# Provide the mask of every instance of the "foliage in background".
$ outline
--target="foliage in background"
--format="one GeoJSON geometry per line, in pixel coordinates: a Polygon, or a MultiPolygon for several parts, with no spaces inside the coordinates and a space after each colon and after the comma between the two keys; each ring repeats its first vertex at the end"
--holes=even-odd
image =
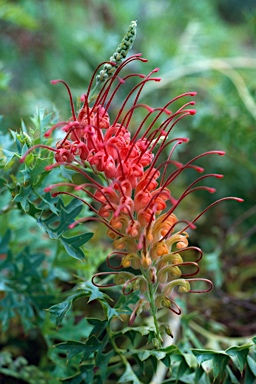
{"type": "MultiPolygon", "coordinates": [[[[249,9],[238,10],[235,17],[236,2],[223,2],[221,7],[217,1],[182,2],[177,1],[131,1],[127,7],[127,2],[83,1],[51,1],[33,2],[29,0],[8,2],[1,0],[0,4],[1,34],[0,85],[2,113],[0,143],[1,148],[0,209],[1,327],[0,379],[7,383],[26,382],[56,383],[63,379],[68,383],[138,383],[159,382],[161,368],[165,367],[162,383],[211,383],[215,377],[217,383],[254,383],[256,375],[255,324],[256,302],[254,284],[256,272],[255,247],[255,142],[256,58],[252,55],[255,48],[255,8],[251,2],[249,9]],[[19,166],[19,157],[31,145],[30,138],[36,143],[41,142],[44,131],[58,119],[58,111],[64,121],[67,117],[68,105],[64,93],[58,93],[48,82],[54,78],[65,78],[72,86],[75,95],[83,92],[94,69],[103,59],[108,58],[118,43],[120,35],[132,19],[139,19],[139,31],[134,50],[140,50],[149,60],[149,69],[160,66],[164,79],[157,89],[148,87],[145,103],[155,97],[159,106],[172,95],[189,90],[197,92],[197,115],[193,120],[180,124],[179,133],[190,137],[190,144],[179,155],[182,162],[196,155],[201,145],[205,150],[217,147],[227,151],[226,161],[205,164],[209,171],[214,170],[225,174],[225,181],[218,188],[219,195],[231,194],[245,198],[243,206],[217,208],[201,221],[192,242],[206,251],[203,273],[215,282],[215,290],[205,298],[192,298],[182,303],[184,314],[175,335],[175,345],[169,338],[162,349],[154,350],[151,343],[152,327],[146,315],[133,329],[126,326],[131,307],[120,298],[117,308],[112,309],[112,290],[105,296],[87,282],[95,271],[107,270],[104,262],[110,244],[103,241],[103,228],[87,243],[94,228],[68,230],[68,226],[83,207],[78,203],[51,197],[42,193],[44,187],[51,182],[44,168],[47,162],[43,162],[30,171],[19,166]],[[230,14],[226,9],[233,9],[232,24],[224,20],[230,14]],[[20,124],[20,116],[26,122],[20,124]],[[123,321],[116,316],[116,310],[123,321]]],[[[205,196],[199,194],[183,208],[195,212],[207,205],[205,196]]],[[[192,180],[189,174],[177,185],[180,190],[192,180]]],[[[51,176],[57,179],[68,176],[61,169],[51,176]]],[[[138,299],[133,296],[130,305],[138,299]]],[[[163,319],[169,320],[163,312],[163,319]]]]}

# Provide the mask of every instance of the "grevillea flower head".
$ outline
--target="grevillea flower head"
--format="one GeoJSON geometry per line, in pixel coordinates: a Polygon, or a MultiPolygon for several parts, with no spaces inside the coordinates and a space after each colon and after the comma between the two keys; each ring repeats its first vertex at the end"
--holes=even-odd
{"type": "Polygon", "coordinates": [[[155,77],[158,67],[146,75],[133,73],[122,77],[122,69],[132,62],[147,62],[140,54],[135,54],[122,61],[134,40],[136,23],[133,22],[121,44],[109,62],[102,63],[95,71],[86,93],[81,96],[82,104],[81,109],[76,114],[69,86],[62,80],[51,81],[54,84],[61,83],[65,85],[69,93],[72,115],[69,121],[56,124],[44,136],[49,137],[55,129],[63,129],[63,139],[57,142],[55,148],[47,147],[55,153],[55,162],[46,168],[50,170],[61,165],[69,167],[83,176],[84,184],[63,183],[49,186],[44,190],[48,191],[55,189],[54,195],[67,194],[75,197],[77,189],[85,194],[83,199],[79,193],[79,199],[91,209],[95,216],[82,218],[72,225],[92,220],[104,223],[107,228],[107,235],[113,242],[113,251],[107,258],[107,265],[112,268],[113,283],[98,285],[98,277],[108,277],[110,272],[97,273],[92,280],[95,285],[103,288],[122,284],[123,295],[127,295],[138,289],[141,293],[141,298],[135,307],[130,318],[130,325],[143,308],[149,309],[153,315],[157,338],[161,339],[156,318],[157,309],[165,307],[178,314],[182,312],[174,300],[173,288],[177,285],[179,292],[203,293],[211,290],[212,284],[210,280],[194,277],[199,271],[198,263],[202,257],[201,249],[189,245],[187,229],[195,230],[195,223],[204,212],[221,201],[229,199],[243,201],[233,197],[226,197],[211,204],[195,218],[188,217],[180,221],[176,212],[183,199],[198,189],[213,193],[215,189],[196,184],[207,178],[223,178],[218,174],[203,174],[192,182],[178,198],[173,197],[174,183],[181,173],[190,168],[201,174],[205,171],[194,162],[205,156],[225,155],[223,151],[210,151],[202,153],[183,165],[172,158],[176,146],[189,142],[183,137],[171,138],[172,129],[182,118],[195,114],[194,101],[189,98],[196,96],[196,92],[186,92],[170,100],[162,107],[151,107],[140,102],[143,89],[149,82],[159,82],[161,78],[155,77]],[[132,78],[138,78],[138,83],[130,89],[121,104],[117,92],[126,86],[132,78]],[[136,130],[134,134],[134,115],[137,109],[144,111],[144,116],[140,123],[136,123],[136,130]],[[173,112],[173,106],[178,99],[185,99],[184,105],[173,112]],[[120,106],[115,116],[111,116],[111,107],[113,103],[120,106]],[[73,192],[61,191],[57,188],[65,185],[73,187],[73,192]],[[110,259],[114,256],[120,259],[119,266],[113,266],[110,259]],[[201,290],[193,286],[198,281],[206,285],[201,290]],[[87,196],[94,199],[95,204],[91,204],[86,200],[87,196]],[[127,272],[125,268],[133,268],[137,274],[127,272]],[[187,260],[187,255],[195,254],[192,261],[187,260]],[[168,153],[166,160],[161,159],[168,153]]]}

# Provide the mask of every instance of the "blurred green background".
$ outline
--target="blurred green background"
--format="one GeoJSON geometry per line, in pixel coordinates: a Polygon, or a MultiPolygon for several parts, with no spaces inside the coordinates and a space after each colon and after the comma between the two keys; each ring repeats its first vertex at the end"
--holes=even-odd
{"type": "MultiPolygon", "coordinates": [[[[201,0],[193,1],[171,0],[104,0],[61,0],[30,0],[8,1],[0,0],[0,76],[1,146],[8,149],[11,145],[6,136],[10,130],[19,131],[21,118],[29,125],[37,106],[45,108],[47,112],[59,111],[61,121],[70,118],[70,108],[67,93],[59,86],[52,86],[49,80],[61,78],[68,82],[72,90],[74,98],[81,95],[86,89],[93,71],[100,62],[108,60],[126,31],[131,19],[138,22],[137,37],[131,53],[141,52],[149,61],[145,64],[132,64],[129,69],[144,74],[156,67],[160,67],[159,76],[163,78],[160,84],[148,85],[141,100],[155,107],[162,106],[170,99],[181,93],[189,91],[197,91],[196,104],[197,114],[182,121],[175,128],[174,135],[190,137],[190,142],[177,151],[178,160],[185,161],[207,150],[217,149],[226,151],[226,156],[205,158],[197,163],[208,171],[226,175],[222,181],[210,180],[209,185],[218,188],[214,195],[198,193],[183,201],[180,216],[192,218],[214,200],[226,196],[237,196],[245,199],[244,203],[226,202],[209,211],[198,223],[198,230],[190,236],[192,244],[200,246],[206,252],[203,267],[204,273],[215,282],[215,288],[210,297],[188,302],[188,308],[203,311],[206,319],[212,319],[225,325],[227,334],[234,336],[246,336],[256,332],[256,297],[255,290],[256,268],[256,191],[256,0],[201,0]]],[[[177,196],[195,177],[194,172],[187,172],[172,190],[177,196]]]]}

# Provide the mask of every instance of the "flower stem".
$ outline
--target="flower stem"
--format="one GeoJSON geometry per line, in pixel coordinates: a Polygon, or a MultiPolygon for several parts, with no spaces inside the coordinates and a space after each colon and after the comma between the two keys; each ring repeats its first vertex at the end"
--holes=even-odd
{"type": "Polygon", "coordinates": [[[163,340],[161,336],[158,322],[156,314],[157,314],[157,310],[155,302],[154,294],[156,289],[155,284],[151,283],[148,284],[149,288],[149,298],[150,308],[154,323],[155,329],[155,337],[156,335],[155,343],[155,347],[161,347],[163,340]]]}

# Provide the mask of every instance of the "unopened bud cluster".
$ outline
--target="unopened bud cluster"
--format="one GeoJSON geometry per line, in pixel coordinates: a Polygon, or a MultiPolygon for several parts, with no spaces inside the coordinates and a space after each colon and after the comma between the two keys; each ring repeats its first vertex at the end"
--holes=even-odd
{"type": "Polygon", "coordinates": [[[114,53],[110,58],[110,63],[108,63],[104,64],[103,68],[96,77],[96,82],[99,83],[103,83],[109,78],[113,75],[116,69],[122,62],[126,57],[134,42],[136,35],[136,29],[137,25],[136,21],[132,21],[129,27],[127,32],[121,42],[116,49],[114,53]]]}

